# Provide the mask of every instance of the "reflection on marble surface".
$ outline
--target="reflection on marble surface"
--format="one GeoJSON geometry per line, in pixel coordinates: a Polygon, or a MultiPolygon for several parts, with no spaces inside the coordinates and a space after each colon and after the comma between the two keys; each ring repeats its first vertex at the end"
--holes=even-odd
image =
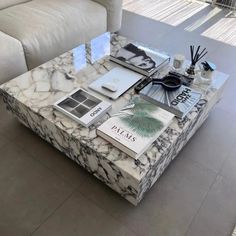
{"type": "MultiPolygon", "coordinates": [[[[0,88],[8,108],[21,122],[70,158],[76,162],[132,203],[136,205],[143,197],[160,176],[169,164],[177,155],[182,148],[204,121],[213,107],[220,99],[227,76],[222,73],[216,72],[215,77],[212,84],[204,94],[201,100],[187,116],[182,120],[175,118],[169,127],[150,147],[147,152],[137,160],[133,159],[96,135],[96,128],[107,119],[113,113],[117,113],[131,98],[134,94],[133,88],[115,101],[111,101],[113,109],[97,123],[87,128],[84,127],[57,111],[53,109],[53,104],[62,97],[79,87],[89,90],[88,85],[93,81],[117,66],[113,63],[109,61],[107,57],[96,62],[92,65],[87,57],[87,67],[78,72],[74,64],[73,55],[73,51],[70,51],[25,74],[4,84],[0,88]],[[71,76],[68,78],[67,73],[71,76]]],[[[116,50],[127,42],[125,38],[116,35],[111,39],[112,50],[116,50]]],[[[94,94],[106,101],[106,98],[98,94],[94,94]]],[[[203,91],[201,87],[196,87],[199,91],[203,91]]]]}
{"type": "Polygon", "coordinates": [[[86,49],[85,44],[83,44],[77,47],[72,50],[73,54],[73,63],[76,71],[80,71],[81,69],[85,68],[87,63],[86,58],[86,49]]]}
{"type": "Polygon", "coordinates": [[[91,50],[91,62],[92,64],[101,59],[105,57],[106,56],[110,55],[110,39],[111,41],[110,33],[108,32],[105,33],[91,40],[90,44],[91,50]]]}

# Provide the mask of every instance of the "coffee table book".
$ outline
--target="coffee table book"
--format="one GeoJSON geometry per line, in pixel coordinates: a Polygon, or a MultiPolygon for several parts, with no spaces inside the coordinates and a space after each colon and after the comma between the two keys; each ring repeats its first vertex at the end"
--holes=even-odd
{"type": "Polygon", "coordinates": [[[173,114],[158,107],[138,97],[134,97],[128,105],[121,109],[119,113],[114,115],[100,126],[97,130],[98,135],[114,145],[116,147],[130,156],[135,159],[138,159],[165,130],[168,127],[174,116],[173,114]]]}
{"type": "Polygon", "coordinates": [[[65,96],[58,101],[54,104],[54,108],[59,111],[63,113],[84,126],[87,127],[94,123],[98,120],[111,108],[111,104],[100,99],[80,88],[78,88],[70,93],[69,95],[65,96]]]}
{"type": "Polygon", "coordinates": [[[196,91],[189,87],[182,85],[178,90],[172,91],[168,91],[164,89],[161,85],[154,85],[151,83],[144,88],[139,93],[142,98],[174,114],[179,118],[184,118],[192,109],[199,101],[202,95],[201,93],[196,91]]]}
{"type": "Polygon", "coordinates": [[[143,77],[143,76],[138,73],[132,71],[128,69],[121,67],[116,67],[111,70],[107,73],[103,75],[99,78],[91,83],[88,87],[93,90],[114,100],[118,98],[123,94],[135,84],[140,81],[143,77]],[[112,84],[118,89],[114,92],[107,89],[102,86],[107,83],[112,84]]]}
{"type": "Polygon", "coordinates": [[[158,50],[154,49],[144,46],[138,44],[128,43],[128,44],[116,51],[115,52],[113,51],[110,56],[110,60],[125,67],[137,72],[141,74],[146,76],[150,76],[166,65],[170,62],[170,56],[166,54],[162,53],[161,54],[158,50]]]}

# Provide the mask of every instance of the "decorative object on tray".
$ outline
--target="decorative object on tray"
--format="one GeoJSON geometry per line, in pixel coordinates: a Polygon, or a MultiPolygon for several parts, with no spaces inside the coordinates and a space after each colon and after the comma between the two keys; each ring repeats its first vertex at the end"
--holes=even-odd
{"type": "Polygon", "coordinates": [[[202,51],[201,48],[201,46],[198,46],[196,51],[195,52],[195,48],[192,44],[190,47],[191,58],[191,62],[190,66],[186,71],[188,75],[194,79],[195,75],[195,67],[197,63],[198,62],[208,53],[205,47],[202,51]]]}
{"type": "Polygon", "coordinates": [[[199,85],[205,87],[205,91],[207,89],[212,82],[213,76],[216,69],[216,68],[215,64],[211,63],[212,62],[204,61],[206,62],[202,62],[201,65],[200,69],[198,70],[197,71],[194,82],[195,85],[199,85]]]}
{"type": "Polygon", "coordinates": [[[62,98],[54,104],[54,108],[63,113],[84,126],[87,127],[99,120],[111,107],[111,104],[100,99],[80,88],[73,91],[68,95],[62,98]]]}
{"type": "Polygon", "coordinates": [[[169,75],[175,76],[181,79],[182,85],[189,86],[190,86],[192,82],[192,78],[184,74],[179,73],[175,71],[171,71],[170,70],[169,75]]]}
{"type": "Polygon", "coordinates": [[[168,91],[174,91],[180,88],[182,84],[182,82],[180,78],[176,76],[170,75],[168,75],[166,76],[161,79],[157,79],[153,78],[152,83],[152,85],[156,85],[158,84],[162,86],[163,88],[164,89],[168,91]]]}
{"type": "Polygon", "coordinates": [[[126,91],[143,78],[143,76],[137,73],[122,67],[118,67],[113,69],[101,77],[99,78],[89,85],[89,88],[106,96],[114,100],[121,96],[126,91]]]}
{"type": "Polygon", "coordinates": [[[162,85],[149,83],[145,88],[140,91],[140,96],[145,99],[162,108],[167,110],[167,111],[171,112],[180,118],[184,118],[193,107],[197,104],[201,97],[201,93],[198,92],[190,88],[183,85],[178,89],[173,91],[168,91],[164,89],[162,85]]]}
{"type": "Polygon", "coordinates": [[[160,108],[149,102],[142,99],[137,96],[135,96],[128,105],[123,108],[119,113],[113,116],[101,125],[97,130],[97,134],[105,139],[121,150],[126,153],[130,156],[136,159],[142,155],[148,148],[164,131],[168,127],[174,116],[173,114],[160,108]]]}
{"type": "Polygon", "coordinates": [[[134,44],[130,43],[111,54],[110,59],[110,60],[130,69],[135,71],[146,76],[150,76],[166,65],[170,62],[170,56],[166,54],[158,52],[158,50],[153,49],[136,44],[134,44]]]}
{"type": "Polygon", "coordinates": [[[181,54],[178,54],[174,56],[173,62],[173,66],[175,70],[178,70],[182,68],[184,64],[185,60],[185,56],[181,54]]]}
{"type": "MultiPolygon", "coordinates": [[[[178,89],[181,85],[190,86],[192,82],[192,79],[187,76],[174,71],[170,71],[166,76],[170,84],[171,84],[175,83],[175,87],[171,86],[166,88],[171,90],[172,89],[178,89]],[[176,83],[177,81],[177,85],[176,83]]],[[[159,82],[163,82],[163,79],[154,78],[154,76],[152,77],[148,77],[144,78],[141,82],[136,85],[135,88],[134,87],[136,93],[138,93],[145,87],[150,83],[153,82],[153,84],[158,84],[159,82]]],[[[168,87],[168,84],[167,85],[168,87]]]]}
{"type": "Polygon", "coordinates": [[[201,63],[203,68],[202,67],[201,75],[203,78],[211,80],[213,76],[213,74],[216,69],[216,65],[210,62],[206,61],[201,63]]]}

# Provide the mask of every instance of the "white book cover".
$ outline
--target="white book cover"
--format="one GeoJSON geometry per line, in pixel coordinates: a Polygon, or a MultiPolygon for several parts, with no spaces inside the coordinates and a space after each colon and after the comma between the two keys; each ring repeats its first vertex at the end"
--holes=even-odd
{"type": "Polygon", "coordinates": [[[128,43],[128,44],[116,51],[111,53],[110,60],[115,62],[144,75],[149,76],[156,72],[159,69],[169,63],[170,59],[170,56],[164,53],[159,52],[157,49],[149,48],[151,47],[143,46],[138,44],[128,43]]]}
{"type": "Polygon", "coordinates": [[[150,146],[164,131],[168,127],[174,116],[173,114],[169,112],[158,107],[157,106],[138,97],[136,97],[117,114],[112,117],[102,124],[97,130],[97,134],[113,144],[115,146],[132,157],[136,159],[140,157],[150,146]]]}
{"type": "Polygon", "coordinates": [[[178,117],[180,118],[184,118],[188,113],[199,101],[201,97],[201,93],[183,85],[177,90],[175,91],[168,91],[164,89],[161,85],[152,85],[152,83],[151,83],[139,92],[140,96],[148,101],[152,102],[157,105],[173,113],[178,117]]]}
{"type": "Polygon", "coordinates": [[[68,95],[65,96],[58,101],[54,104],[54,108],[59,111],[63,113],[84,126],[87,127],[94,123],[100,118],[110,109],[111,109],[111,104],[107,102],[103,101],[97,97],[80,88],[73,91],[68,95]]]}
{"type": "Polygon", "coordinates": [[[114,100],[118,98],[125,92],[135,84],[143,78],[143,76],[137,73],[127,69],[120,67],[116,67],[104,75],[99,78],[89,85],[89,88],[114,100]],[[103,87],[107,83],[111,84],[116,88],[115,92],[109,90],[103,87]]]}

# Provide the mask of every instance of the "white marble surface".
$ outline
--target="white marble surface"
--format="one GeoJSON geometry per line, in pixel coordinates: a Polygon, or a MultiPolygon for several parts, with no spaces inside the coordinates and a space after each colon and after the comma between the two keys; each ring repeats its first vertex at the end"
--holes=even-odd
{"type": "MultiPolygon", "coordinates": [[[[96,135],[96,129],[104,120],[108,119],[109,115],[107,115],[96,124],[86,128],[77,123],[59,112],[55,111],[52,106],[56,101],[76,88],[81,87],[87,90],[90,83],[113,68],[117,66],[106,58],[93,65],[90,64],[88,56],[87,61],[87,67],[78,72],[73,63],[73,51],[70,51],[43,65],[25,74],[2,85],[0,88],[7,106],[20,121],[80,165],[85,168],[94,175],[135,205],[142,199],[144,195],[151,187],[182,148],[204,121],[213,107],[220,98],[228,75],[216,71],[212,85],[208,89],[194,86],[205,94],[193,110],[182,121],[175,118],[170,126],[158,139],[139,160],[134,160],[96,135]],[[70,73],[70,79],[65,75],[70,73]]],[[[128,102],[134,93],[132,89],[116,101],[111,102],[113,106],[112,113],[116,112],[128,102]]],[[[126,43],[126,39],[121,37],[115,36],[112,41],[112,50],[115,50],[126,43]]],[[[95,94],[103,99],[107,99],[99,94],[95,94]]]]}

